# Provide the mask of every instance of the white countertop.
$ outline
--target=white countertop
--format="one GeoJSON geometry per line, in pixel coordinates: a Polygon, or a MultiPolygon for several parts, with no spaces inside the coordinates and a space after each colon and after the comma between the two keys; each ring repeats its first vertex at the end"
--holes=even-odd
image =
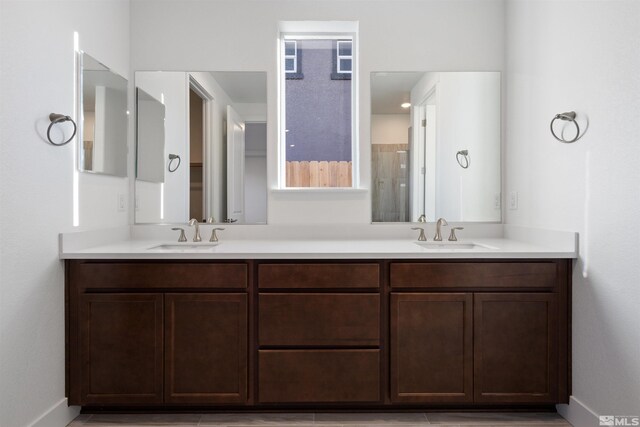
{"type": "MultiPolygon", "coordinates": [[[[123,230],[103,230],[81,233],[69,233],[61,235],[60,259],[254,259],[476,259],[577,258],[577,237],[575,233],[532,230],[518,227],[500,232],[499,236],[466,238],[454,243],[472,243],[479,245],[473,249],[436,249],[419,246],[412,231],[413,238],[334,238],[328,239],[314,238],[310,239],[292,238],[269,239],[264,236],[254,239],[242,235],[237,238],[221,236],[218,245],[209,244],[207,229],[202,229],[203,243],[177,243],[173,233],[130,230],[129,235],[123,230]],[[161,245],[172,245],[171,249],[152,249],[161,245]]],[[[434,243],[430,237],[427,243],[434,243]]],[[[445,238],[444,244],[449,244],[445,238]]]]}

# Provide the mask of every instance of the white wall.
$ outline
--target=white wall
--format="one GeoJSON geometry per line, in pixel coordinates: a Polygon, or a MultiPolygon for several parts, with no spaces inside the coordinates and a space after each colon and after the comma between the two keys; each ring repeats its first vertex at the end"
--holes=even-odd
{"type": "Polygon", "coordinates": [[[580,258],[573,273],[573,397],[598,414],[640,415],[640,329],[638,325],[640,258],[637,243],[640,239],[640,151],[638,145],[640,128],[640,1],[518,1],[507,2],[507,101],[506,192],[519,191],[518,210],[506,210],[506,223],[576,231],[580,231],[580,258]],[[574,144],[562,144],[553,139],[549,131],[549,123],[555,114],[575,109],[583,127],[589,126],[583,138],[574,144]]]}
{"type": "MultiPolygon", "coordinates": [[[[320,2],[273,0],[239,2],[227,0],[211,2],[135,0],[132,4],[132,69],[137,70],[182,70],[186,69],[226,71],[267,71],[269,129],[268,152],[268,186],[273,189],[277,184],[277,141],[276,64],[278,21],[321,20],[359,20],[360,76],[360,186],[370,188],[370,72],[376,71],[437,70],[481,70],[500,71],[503,67],[503,0],[423,0],[385,2],[377,1],[324,1],[320,2]]],[[[334,222],[367,223],[371,222],[371,196],[369,192],[347,193],[299,194],[269,193],[269,223],[330,223],[334,222]]]]}
{"type": "Polygon", "coordinates": [[[410,114],[373,114],[371,117],[371,144],[408,144],[408,130],[410,126],[410,114]]]}
{"type": "MultiPolygon", "coordinates": [[[[0,127],[0,260],[0,426],[19,427],[30,425],[43,415],[48,417],[40,421],[40,426],[64,425],[77,411],[67,409],[64,394],[64,295],[62,262],[58,260],[58,233],[72,230],[73,200],[74,143],[56,148],[45,142],[48,113],[54,112],[72,115],[74,110],[74,52],[73,31],[79,31],[80,47],[126,77],[129,73],[129,1],[4,1],[0,3],[1,102],[0,127]]],[[[80,210],[80,226],[127,224],[127,215],[116,211],[116,195],[120,190],[127,194],[127,179],[80,174],[81,201],[86,203],[80,210]]]]}
{"type": "Polygon", "coordinates": [[[266,123],[255,123],[246,123],[245,134],[245,171],[244,192],[245,214],[245,222],[249,224],[256,223],[266,223],[267,219],[267,180],[266,147],[267,132],[266,123]]]}

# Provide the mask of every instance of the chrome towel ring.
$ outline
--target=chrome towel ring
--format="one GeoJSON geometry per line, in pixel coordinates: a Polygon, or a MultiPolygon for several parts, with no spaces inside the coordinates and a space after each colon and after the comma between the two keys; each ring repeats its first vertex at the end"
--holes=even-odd
{"type": "Polygon", "coordinates": [[[578,124],[575,119],[577,114],[573,111],[569,112],[561,113],[555,115],[550,124],[550,129],[552,134],[555,139],[561,142],[566,143],[572,143],[578,140],[580,136],[580,129],[578,124]],[[573,122],[576,128],[576,134],[574,138],[570,140],[565,140],[563,136],[558,137],[554,130],[554,122],[559,119],[563,121],[568,121],[573,122]]]}
{"type": "Polygon", "coordinates": [[[67,144],[72,141],[76,134],[77,126],[74,120],[69,116],[61,114],[56,113],[52,113],[48,116],[51,122],[48,127],[47,132],[47,138],[50,143],[55,146],[62,146],[67,144]],[[52,140],[50,134],[52,127],[56,124],[62,123],[67,121],[70,121],[73,125],[73,132],[70,138],[60,143],[57,143],[52,140]]]}
{"type": "Polygon", "coordinates": [[[467,169],[469,166],[469,161],[468,150],[461,150],[456,153],[456,159],[458,163],[463,169],[467,169]]]}
{"type": "Polygon", "coordinates": [[[172,173],[176,171],[179,167],[181,163],[181,159],[179,155],[173,154],[169,154],[169,158],[168,171],[172,173]],[[174,160],[176,160],[177,158],[177,165],[173,168],[172,169],[172,164],[174,160]]]}

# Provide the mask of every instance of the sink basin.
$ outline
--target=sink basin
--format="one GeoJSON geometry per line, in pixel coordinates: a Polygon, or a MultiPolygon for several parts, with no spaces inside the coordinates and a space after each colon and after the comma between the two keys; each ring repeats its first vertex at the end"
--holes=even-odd
{"type": "Polygon", "coordinates": [[[422,247],[426,249],[439,250],[477,250],[498,249],[485,245],[479,244],[472,242],[436,242],[433,241],[429,242],[413,242],[417,245],[422,247]]]}
{"type": "Polygon", "coordinates": [[[211,251],[216,248],[219,243],[208,243],[194,244],[185,243],[181,244],[164,244],[148,248],[147,250],[159,251],[182,252],[204,252],[211,251]]]}

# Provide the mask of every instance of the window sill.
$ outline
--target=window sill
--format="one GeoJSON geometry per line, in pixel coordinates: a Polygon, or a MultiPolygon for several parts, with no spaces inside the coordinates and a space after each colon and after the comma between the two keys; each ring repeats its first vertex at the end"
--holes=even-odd
{"type": "Polygon", "coordinates": [[[275,193],[285,193],[289,194],[298,193],[364,193],[369,192],[367,188],[336,187],[335,187],[292,187],[288,188],[274,188],[270,189],[270,192],[275,193]]]}

